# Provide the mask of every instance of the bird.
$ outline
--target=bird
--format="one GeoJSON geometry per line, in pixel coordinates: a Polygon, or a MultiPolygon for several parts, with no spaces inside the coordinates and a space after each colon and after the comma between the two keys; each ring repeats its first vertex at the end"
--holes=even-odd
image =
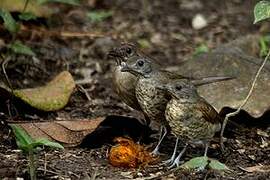
{"type": "Polygon", "coordinates": [[[180,165],[180,159],[186,150],[187,146],[190,145],[203,144],[205,148],[204,156],[207,156],[207,153],[210,140],[212,139],[216,132],[220,131],[222,122],[223,119],[219,116],[218,112],[202,97],[198,94],[196,86],[189,81],[177,80],[172,80],[164,84],[159,84],[156,89],[163,90],[171,98],[166,106],[165,114],[166,120],[170,126],[172,134],[177,138],[176,141],[174,151],[170,159],[164,162],[170,166],[169,168],[180,165]],[[175,158],[177,150],[179,140],[185,143],[184,147],[177,157],[175,158]]]}
{"type": "MultiPolygon", "coordinates": [[[[128,72],[122,72],[121,69],[121,62],[125,62],[129,60],[129,58],[134,57],[138,58],[140,57],[144,57],[148,56],[146,55],[141,51],[135,45],[131,43],[120,43],[122,44],[118,47],[113,48],[108,54],[108,56],[114,58],[116,62],[116,66],[113,68],[112,79],[113,86],[115,91],[122,101],[130,107],[138,111],[143,112],[139,104],[135,94],[135,88],[137,83],[138,77],[128,72]]],[[[150,120],[144,113],[145,117],[145,124],[148,125],[150,124],[150,120]]],[[[158,67],[158,63],[152,58],[148,58],[151,59],[151,63],[156,65],[158,67]]]]}
{"type": "MultiPolygon", "coordinates": [[[[162,90],[155,88],[161,84],[165,84],[169,81],[176,80],[190,81],[194,86],[199,86],[221,80],[217,77],[212,77],[197,79],[190,79],[184,76],[174,73],[160,69],[156,64],[152,64],[150,59],[146,57],[130,57],[128,61],[121,63],[121,72],[129,72],[134,75],[138,77],[137,83],[135,89],[135,94],[141,108],[150,120],[155,122],[160,125],[160,137],[157,145],[152,153],[156,156],[159,152],[159,147],[164,138],[167,134],[170,129],[170,127],[165,117],[165,112],[166,106],[170,99],[167,93],[162,90]]],[[[227,79],[232,79],[228,76],[227,79]]],[[[226,78],[222,77],[224,81],[226,78]]]]}

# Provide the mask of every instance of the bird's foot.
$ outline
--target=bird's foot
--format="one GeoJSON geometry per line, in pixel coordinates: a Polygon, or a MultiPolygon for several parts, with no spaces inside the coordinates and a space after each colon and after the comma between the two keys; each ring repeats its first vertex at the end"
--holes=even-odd
{"type": "Polygon", "coordinates": [[[171,158],[165,161],[162,161],[162,164],[165,165],[169,166],[173,164],[174,160],[174,159],[171,158]]]}
{"type": "Polygon", "coordinates": [[[172,164],[168,167],[170,169],[176,166],[177,168],[180,164],[180,160],[182,156],[186,150],[186,149],[188,145],[187,143],[179,154],[175,159],[172,164]]]}
{"type": "Polygon", "coordinates": [[[156,156],[160,155],[159,148],[157,146],[150,154],[154,156],[156,156]]]}
{"type": "Polygon", "coordinates": [[[173,162],[173,160],[169,159],[165,161],[161,161],[163,162],[160,164],[168,166],[172,164],[173,162]]]}
{"type": "Polygon", "coordinates": [[[220,149],[223,154],[226,150],[224,143],[224,141],[228,140],[227,139],[223,137],[221,137],[220,140],[219,144],[220,142],[220,149]]]}
{"type": "Polygon", "coordinates": [[[172,163],[168,168],[171,169],[175,167],[179,167],[181,163],[180,160],[175,159],[172,163]]]}
{"type": "Polygon", "coordinates": [[[168,165],[173,164],[174,160],[175,159],[171,159],[171,158],[165,161],[162,161],[163,164],[168,165]]]}

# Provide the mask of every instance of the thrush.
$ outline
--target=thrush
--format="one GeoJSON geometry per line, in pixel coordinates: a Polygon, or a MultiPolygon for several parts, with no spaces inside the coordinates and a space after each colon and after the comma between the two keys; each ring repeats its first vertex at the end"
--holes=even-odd
{"type": "MultiPolygon", "coordinates": [[[[122,72],[121,69],[121,63],[124,62],[128,61],[131,57],[135,58],[144,57],[148,57],[139,50],[137,48],[135,45],[128,43],[122,43],[121,46],[115,48],[108,53],[109,56],[115,59],[116,63],[116,65],[113,70],[113,86],[115,90],[115,91],[122,101],[130,107],[136,110],[143,112],[137,100],[135,93],[135,88],[137,83],[138,77],[128,72],[122,72]]],[[[148,117],[145,114],[146,125],[149,125],[150,122],[148,117]]],[[[158,65],[155,60],[152,59],[154,58],[149,58],[149,62],[151,59],[151,63],[154,64],[158,65]]]]}
{"type": "MultiPolygon", "coordinates": [[[[147,116],[150,120],[155,122],[160,125],[160,129],[161,135],[158,143],[156,147],[153,152],[153,154],[158,154],[159,147],[161,143],[166,135],[170,126],[169,125],[165,117],[165,113],[166,106],[170,99],[170,97],[165,92],[161,90],[156,88],[162,84],[165,84],[170,81],[174,80],[178,80],[189,81],[189,80],[189,78],[167,71],[160,69],[156,64],[152,64],[151,61],[147,58],[130,57],[128,61],[122,62],[121,67],[122,65],[121,72],[129,72],[132,74],[140,78],[138,78],[135,90],[136,97],[142,110],[147,116]]],[[[230,77],[224,78],[226,77],[207,77],[209,78],[195,79],[190,80],[190,82],[194,84],[194,86],[199,86],[226,79],[230,79],[230,77]]]]}
{"type": "Polygon", "coordinates": [[[197,144],[199,143],[205,145],[205,151],[204,156],[208,155],[207,154],[208,146],[209,142],[217,131],[220,131],[222,119],[218,114],[216,110],[203,98],[199,95],[196,88],[193,84],[186,81],[180,80],[173,80],[164,85],[159,85],[157,88],[167,93],[171,98],[166,107],[165,114],[166,119],[171,129],[171,133],[177,138],[173,154],[169,160],[164,163],[172,165],[169,167],[179,166],[181,157],[184,153],[186,149],[189,144],[197,144]],[[178,141],[179,139],[184,142],[185,145],[183,149],[175,159],[177,149],[178,141]]]}

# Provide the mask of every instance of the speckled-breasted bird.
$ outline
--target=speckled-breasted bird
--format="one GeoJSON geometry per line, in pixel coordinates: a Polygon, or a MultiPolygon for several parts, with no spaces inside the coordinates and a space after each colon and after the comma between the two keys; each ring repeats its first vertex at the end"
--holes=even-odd
{"type": "MultiPolygon", "coordinates": [[[[116,92],[122,101],[130,107],[136,110],[141,111],[143,112],[137,100],[135,93],[135,88],[137,83],[138,77],[137,77],[131,73],[127,72],[122,72],[121,69],[121,63],[130,60],[128,59],[132,57],[134,58],[145,57],[147,56],[140,51],[139,51],[135,45],[128,43],[122,43],[121,46],[117,47],[110,51],[108,55],[116,60],[116,65],[113,70],[112,76],[113,82],[113,86],[116,92]]],[[[150,122],[149,119],[145,114],[145,119],[147,126],[150,122]]],[[[155,60],[151,59],[151,63],[156,65],[157,67],[158,65],[155,60]]]]}
{"type": "MultiPolygon", "coordinates": [[[[121,65],[122,67],[121,71],[125,72],[129,72],[133,74],[138,77],[138,79],[135,90],[136,97],[143,111],[148,117],[151,121],[155,121],[157,123],[162,127],[160,131],[162,135],[153,153],[156,154],[158,153],[159,146],[166,134],[169,126],[166,120],[164,111],[165,113],[166,106],[170,98],[164,91],[156,88],[156,87],[166,83],[173,80],[179,80],[188,81],[186,77],[170,72],[162,70],[155,65],[150,62],[152,61],[147,58],[130,57],[128,61],[124,62],[123,61],[121,65]]],[[[209,78],[195,79],[189,81],[197,87],[204,84],[208,84],[213,81],[216,77],[213,77],[213,79],[209,78]]]]}
{"type": "Polygon", "coordinates": [[[207,155],[208,145],[209,142],[217,131],[220,131],[222,119],[218,114],[216,110],[203,98],[199,95],[195,86],[191,83],[186,81],[180,80],[173,80],[164,85],[160,85],[156,88],[165,91],[171,98],[171,99],[167,104],[165,112],[166,119],[171,128],[171,133],[177,138],[174,151],[172,156],[166,163],[170,164],[170,167],[179,166],[180,159],[186,149],[187,145],[192,144],[196,144],[200,143],[205,145],[205,156],[207,155]],[[176,154],[178,141],[179,139],[185,143],[184,149],[180,153],[175,159],[176,154]]]}

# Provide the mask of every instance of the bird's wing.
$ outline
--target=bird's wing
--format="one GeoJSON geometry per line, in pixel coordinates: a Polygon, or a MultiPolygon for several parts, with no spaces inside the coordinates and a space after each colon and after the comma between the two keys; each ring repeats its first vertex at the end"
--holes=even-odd
{"type": "Polygon", "coordinates": [[[160,73],[166,77],[171,80],[182,79],[189,79],[189,78],[176,73],[171,72],[164,70],[160,70],[160,73]]]}
{"type": "Polygon", "coordinates": [[[198,103],[197,102],[195,108],[200,111],[203,115],[204,119],[209,122],[215,124],[221,123],[222,121],[222,119],[214,108],[207,102],[202,98],[203,99],[200,99],[198,103]]]}

